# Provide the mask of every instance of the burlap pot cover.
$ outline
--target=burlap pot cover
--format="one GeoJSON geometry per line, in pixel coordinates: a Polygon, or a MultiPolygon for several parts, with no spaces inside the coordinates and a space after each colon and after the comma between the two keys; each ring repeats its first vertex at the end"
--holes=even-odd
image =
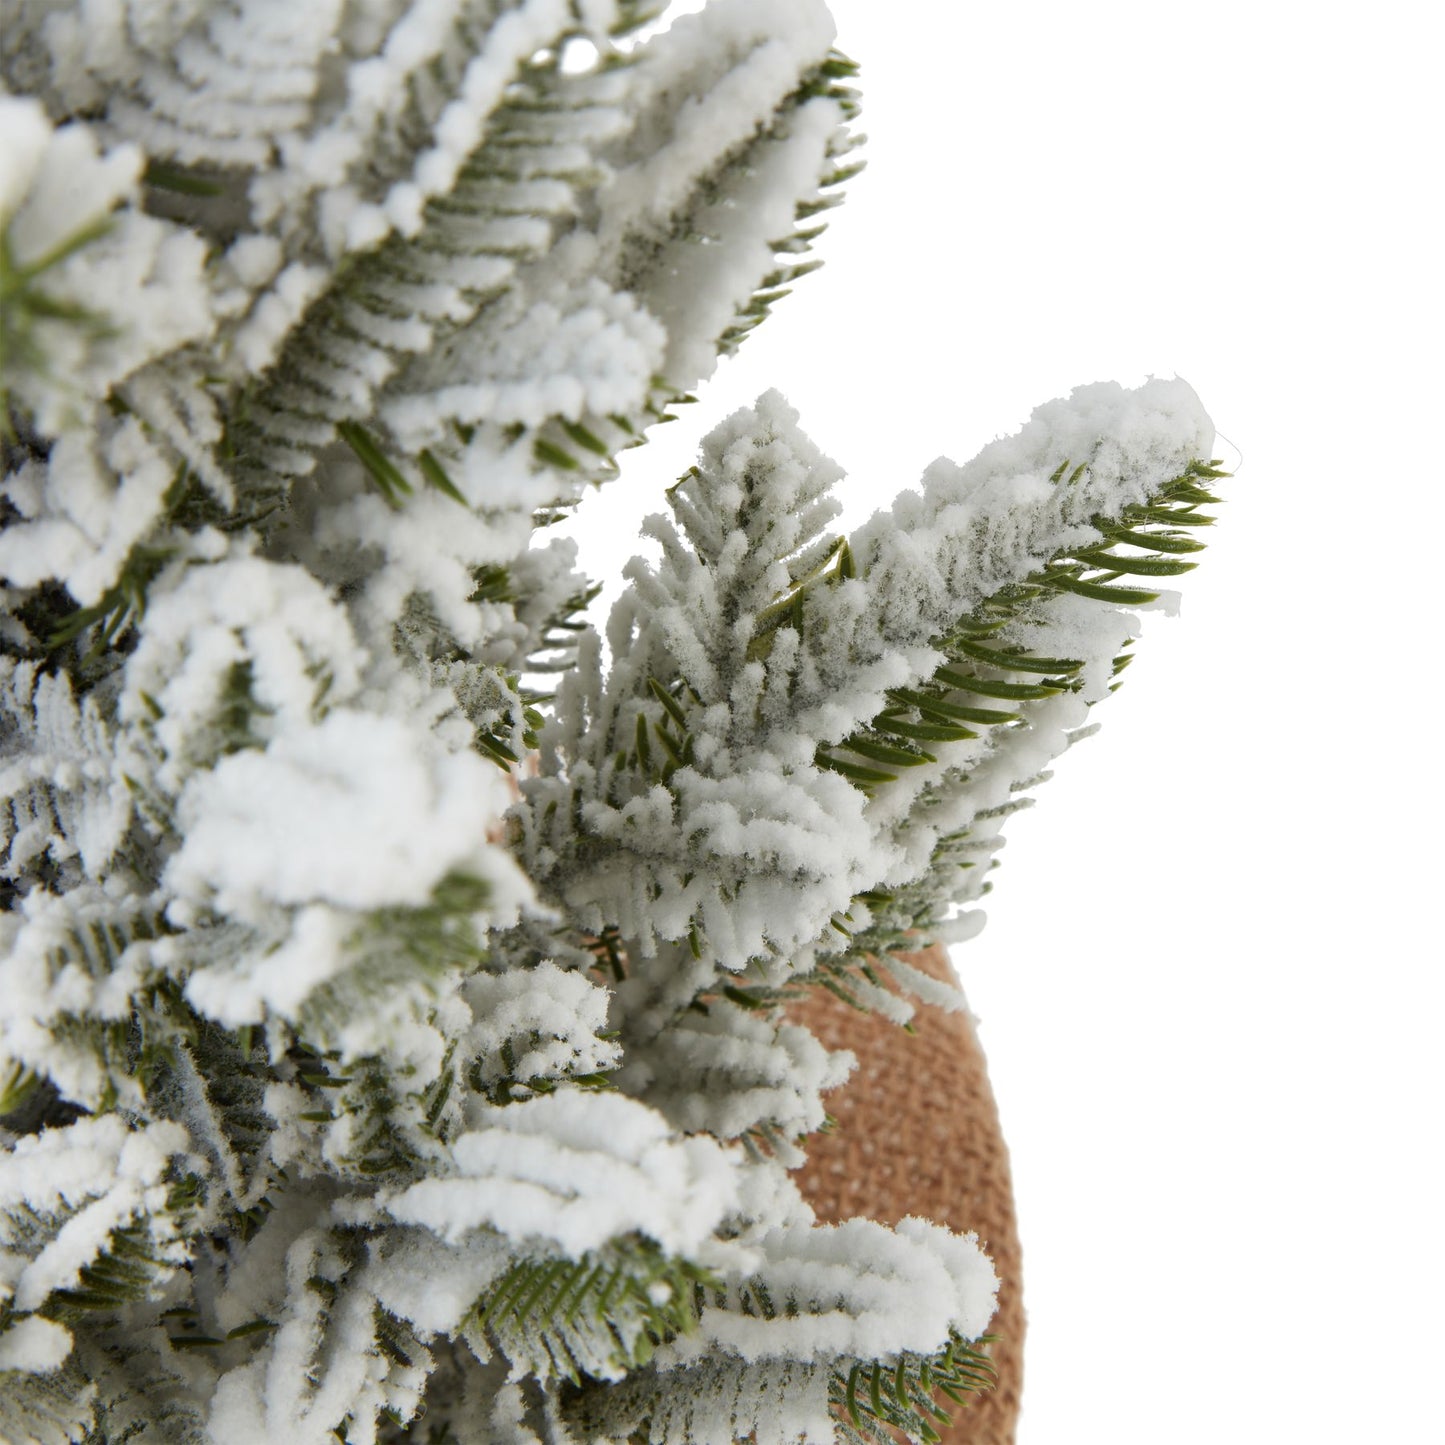
{"type": "MultiPolygon", "coordinates": [[[[998,1311],[989,1332],[999,1337],[990,1352],[999,1374],[996,1389],[973,1397],[968,1408],[950,1409],[955,1422],[942,1433],[948,1445],[1012,1445],[1019,1408],[1025,1319],[1021,1291],[1021,1262],[1008,1157],[982,1051],[969,1015],[920,1006],[911,1035],[876,1015],[861,1013],[820,988],[789,1012],[810,1027],[827,1047],[849,1049],[859,1058],[856,1073],[826,1101],[839,1126],[835,1132],[810,1138],[808,1160],[797,1179],[820,1219],[831,1222],[861,1215],[892,1224],[907,1215],[923,1216],[963,1232],[976,1231],[1001,1280],[998,1311]]],[[[901,957],[936,977],[954,980],[945,950],[934,948],[901,957]]]]}

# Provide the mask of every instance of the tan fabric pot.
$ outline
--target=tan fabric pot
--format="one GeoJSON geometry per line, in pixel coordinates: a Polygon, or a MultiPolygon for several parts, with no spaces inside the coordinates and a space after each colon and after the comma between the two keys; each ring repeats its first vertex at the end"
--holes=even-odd
{"type": "MultiPolygon", "coordinates": [[[[1024,1327],[1020,1256],[1009,1164],[983,1054],[969,1016],[921,1006],[911,1035],[876,1015],[860,1013],[820,988],[789,1013],[809,1026],[828,1048],[849,1048],[859,1058],[855,1075],[826,1101],[839,1129],[809,1140],[809,1159],[797,1178],[820,1219],[831,1222],[861,1215],[892,1224],[908,1214],[926,1217],[962,1232],[976,1231],[1002,1282],[998,1310],[989,1332],[999,1337],[990,1350],[999,1375],[996,1389],[976,1396],[968,1408],[953,1410],[954,1422],[944,1433],[945,1445],[1013,1445],[1020,1400],[1024,1327]]],[[[901,957],[936,977],[955,981],[944,949],[936,947],[901,957]]]]}

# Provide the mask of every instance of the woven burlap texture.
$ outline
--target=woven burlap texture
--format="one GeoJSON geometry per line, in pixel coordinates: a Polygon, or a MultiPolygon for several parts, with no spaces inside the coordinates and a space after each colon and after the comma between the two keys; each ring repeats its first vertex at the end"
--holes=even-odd
{"type": "MultiPolygon", "coordinates": [[[[999,1338],[990,1351],[998,1371],[997,1387],[953,1411],[954,1423],[942,1432],[946,1445],[1013,1445],[1020,1401],[1025,1320],[1021,1287],[1021,1261],[1008,1156],[982,1050],[969,1014],[921,1006],[911,1035],[874,1014],[861,1013],[822,989],[789,1010],[791,1016],[808,1025],[828,1048],[848,1048],[858,1057],[857,1071],[825,1101],[839,1128],[808,1140],[808,1160],[797,1179],[820,1219],[831,1222],[862,1215],[892,1224],[908,1214],[929,1218],[962,1232],[976,1231],[1000,1278],[999,1308],[989,1331],[999,1338]]],[[[945,951],[938,947],[900,956],[937,978],[955,981],[945,951]]]]}

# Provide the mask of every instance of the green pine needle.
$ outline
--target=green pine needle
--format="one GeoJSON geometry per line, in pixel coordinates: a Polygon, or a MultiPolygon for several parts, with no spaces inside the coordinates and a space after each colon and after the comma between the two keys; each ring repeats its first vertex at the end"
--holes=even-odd
{"type": "Polygon", "coordinates": [[[881,1361],[857,1362],[845,1371],[836,1368],[829,1377],[829,1399],[843,1445],[896,1445],[900,1437],[920,1445],[932,1445],[941,1438],[938,1426],[952,1423],[952,1415],[937,1402],[939,1394],[965,1406],[970,1396],[993,1387],[997,1372],[984,1347],[996,1338],[988,1335],[975,1342],[966,1342],[955,1332],[942,1350],[933,1355],[904,1354],[890,1364],[881,1361]]]}
{"type": "Polygon", "coordinates": [[[632,1236],[574,1260],[557,1257],[518,1261],[500,1278],[477,1307],[467,1331],[486,1336],[506,1357],[543,1378],[560,1376],[577,1386],[589,1379],[609,1378],[645,1363],[659,1344],[696,1329],[698,1291],[716,1286],[713,1275],[689,1261],[671,1258],[650,1240],[632,1236]]]}

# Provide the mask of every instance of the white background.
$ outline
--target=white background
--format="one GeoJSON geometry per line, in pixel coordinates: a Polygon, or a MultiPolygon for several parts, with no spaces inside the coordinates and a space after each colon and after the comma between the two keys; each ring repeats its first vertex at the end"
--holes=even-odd
{"type": "Polygon", "coordinates": [[[1445,1442],[1445,1226],[1440,754],[1442,399],[1440,36],[1432,6],[985,4],[835,0],[841,47],[861,63],[869,163],[819,248],[826,262],[702,391],[704,401],[626,460],[623,479],[584,508],[578,529],[592,575],[610,579],[634,550],[636,522],[691,460],[701,433],[772,384],[786,392],[813,438],[850,471],[847,520],[856,522],[945,453],[960,461],[1076,383],[1179,374],[1195,385],[1223,434],[1216,451],[1237,474],[1178,620],[1151,615],[1125,688],[1098,712],[1104,731],[1062,760],[1032,812],[1012,821],[983,936],[955,954],[981,1029],[1014,1156],[1030,1320],[1021,1445],[1445,1442]]]}

